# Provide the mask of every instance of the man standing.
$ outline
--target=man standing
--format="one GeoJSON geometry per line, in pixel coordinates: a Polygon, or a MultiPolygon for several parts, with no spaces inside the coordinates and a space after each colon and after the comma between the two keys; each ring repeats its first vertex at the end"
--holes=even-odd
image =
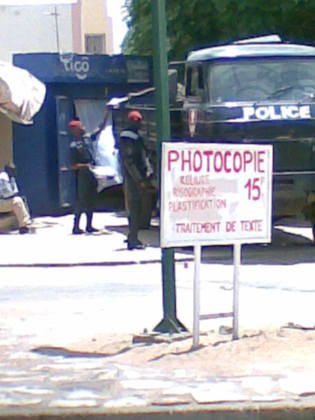
{"type": "Polygon", "coordinates": [[[124,177],[124,185],[129,214],[128,220],[129,226],[129,232],[127,242],[129,250],[136,249],[142,249],[145,247],[138,238],[138,234],[140,226],[140,218],[142,206],[142,201],[143,191],[152,187],[149,178],[151,168],[149,167],[148,158],[145,150],[143,141],[138,132],[141,126],[142,116],[138,111],[134,110],[128,113],[129,126],[120,133],[118,144],[124,177]]]}
{"type": "Polygon", "coordinates": [[[25,234],[30,232],[29,226],[31,222],[30,216],[22,197],[20,197],[18,189],[15,178],[16,176],[16,168],[14,164],[7,164],[4,168],[0,173],[0,213],[13,212],[17,219],[20,234],[25,234]]]}
{"type": "Polygon", "coordinates": [[[89,233],[98,232],[92,225],[93,211],[97,190],[97,181],[91,169],[94,164],[93,149],[92,143],[97,137],[100,132],[104,129],[108,115],[108,109],[106,109],[103,120],[95,130],[90,134],[86,133],[81,121],[78,119],[71,120],[68,125],[70,131],[74,138],[74,140],[70,145],[70,168],[76,171],[77,179],[76,178],[77,185],[74,222],[72,233],[75,234],[81,234],[85,232],[80,229],[80,219],[82,213],[86,213],[87,222],[86,223],[86,232],[89,233]]]}

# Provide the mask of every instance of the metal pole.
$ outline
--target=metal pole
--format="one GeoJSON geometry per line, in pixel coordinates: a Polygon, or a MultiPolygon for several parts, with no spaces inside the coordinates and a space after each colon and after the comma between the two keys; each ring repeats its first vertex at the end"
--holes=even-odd
{"type": "Polygon", "coordinates": [[[60,53],[60,49],[59,34],[58,17],[57,7],[55,4],[54,9],[54,13],[53,13],[55,17],[55,24],[56,36],[57,52],[60,53]]]}
{"type": "MultiPolygon", "coordinates": [[[[170,140],[170,124],[169,101],[168,74],[168,69],[166,47],[166,27],[165,0],[152,0],[151,5],[153,21],[153,55],[154,73],[155,95],[157,134],[158,175],[159,183],[159,192],[160,190],[160,180],[161,142],[170,140]]],[[[162,271],[163,295],[163,319],[154,329],[154,331],[161,332],[177,332],[186,331],[186,328],[177,320],[176,313],[175,265],[174,262],[174,249],[161,249],[162,271]]]]}
{"type": "Polygon", "coordinates": [[[201,250],[201,246],[197,244],[194,248],[194,277],[193,300],[193,347],[194,349],[199,346],[200,324],[200,272],[201,250]]]}
{"type": "Polygon", "coordinates": [[[233,336],[233,340],[238,339],[239,319],[239,272],[241,261],[241,244],[233,244],[233,259],[234,263],[233,282],[233,336]]]}

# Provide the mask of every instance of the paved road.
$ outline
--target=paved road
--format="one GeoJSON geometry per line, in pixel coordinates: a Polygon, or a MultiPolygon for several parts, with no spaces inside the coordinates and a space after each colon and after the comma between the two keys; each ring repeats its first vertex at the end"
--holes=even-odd
{"type": "MultiPolygon", "coordinates": [[[[33,416],[42,414],[75,415],[85,413],[83,418],[98,414],[119,412],[138,413],[134,418],[142,418],[139,413],[164,412],[171,406],[175,411],[204,410],[204,404],[210,404],[214,413],[220,402],[219,411],[248,407],[251,411],[254,400],[267,410],[285,405],[295,409],[297,404],[307,404],[313,408],[312,400],[301,398],[298,390],[290,388],[291,377],[279,379],[261,378],[200,378],[183,369],[171,377],[167,372],[144,367],[124,366],[95,355],[67,353],[64,349],[76,342],[106,334],[139,334],[146,328],[149,332],[162,318],[161,271],[157,228],[141,234],[151,245],[146,251],[125,251],[126,219],[112,214],[98,214],[96,220],[98,227],[106,226],[107,230],[95,235],[71,236],[71,217],[37,219],[37,234],[22,237],[14,234],[0,236],[2,254],[0,262],[0,416],[29,414],[33,416]],[[257,389],[263,385],[267,390],[263,399],[257,389]],[[264,398],[270,405],[264,406],[264,398]]],[[[311,326],[315,324],[313,307],[315,287],[313,276],[315,250],[309,243],[310,228],[300,228],[301,237],[291,239],[278,232],[274,246],[244,248],[241,271],[240,328],[276,328],[288,322],[311,326]]],[[[201,308],[205,312],[231,311],[232,281],[231,249],[219,247],[204,250],[201,272],[202,291],[201,308]]],[[[182,250],[176,254],[177,308],[179,318],[190,331],[192,327],[192,289],[193,265],[191,253],[182,250]]],[[[315,392],[315,381],[311,381],[303,371],[293,382],[300,381],[310,393],[315,392]]],[[[222,325],[222,320],[201,322],[201,332],[222,325]]]]}

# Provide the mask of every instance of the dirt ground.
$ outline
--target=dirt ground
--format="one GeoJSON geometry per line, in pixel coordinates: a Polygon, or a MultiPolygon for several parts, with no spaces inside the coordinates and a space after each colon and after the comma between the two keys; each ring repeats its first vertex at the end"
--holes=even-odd
{"type": "Polygon", "coordinates": [[[314,350],[315,338],[315,328],[308,329],[291,324],[274,331],[244,331],[240,333],[238,340],[232,340],[231,334],[220,334],[212,332],[200,335],[200,346],[196,349],[192,349],[192,336],[183,334],[175,336],[144,334],[138,335],[110,335],[93,337],[80,343],[75,343],[66,350],[72,354],[93,355],[103,357],[112,362],[131,365],[137,367],[156,368],[169,371],[183,368],[200,376],[230,377],[252,375],[264,375],[281,376],[288,371],[295,373],[306,372],[310,374],[315,371],[315,354],[314,350]]]}

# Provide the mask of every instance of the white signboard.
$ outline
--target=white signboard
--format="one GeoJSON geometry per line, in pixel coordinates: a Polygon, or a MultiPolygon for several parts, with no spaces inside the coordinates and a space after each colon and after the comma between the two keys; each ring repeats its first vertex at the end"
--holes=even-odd
{"type": "Polygon", "coordinates": [[[161,247],[191,246],[196,245],[226,244],[270,242],[271,238],[272,178],[272,145],[262,145],[172,143],[162,143],[162,179],[161,202],[161,247]]]}

